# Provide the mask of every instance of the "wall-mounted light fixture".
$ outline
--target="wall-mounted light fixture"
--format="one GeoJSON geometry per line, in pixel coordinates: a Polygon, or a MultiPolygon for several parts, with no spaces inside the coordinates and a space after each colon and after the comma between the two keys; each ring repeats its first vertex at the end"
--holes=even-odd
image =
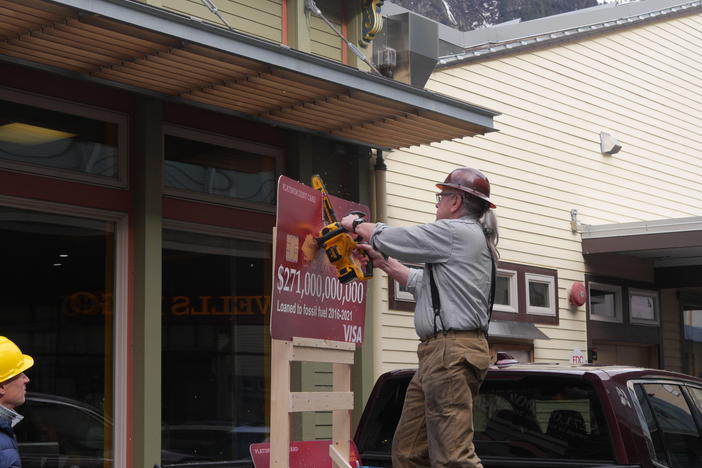
{"type": "Polygon", "coordinates": [[[610,134],[605,132],[601,132],[600,135],[601,153],[611,155],[615,154],[621,150],[622,146],[615,137],[610,134]]]}

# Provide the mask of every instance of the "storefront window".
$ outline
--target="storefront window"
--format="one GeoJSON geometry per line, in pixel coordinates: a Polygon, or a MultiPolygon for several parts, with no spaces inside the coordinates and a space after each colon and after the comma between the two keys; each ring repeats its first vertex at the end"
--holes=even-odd
{"type": "Polygon", "coordinates": [[[30,172],[46,174],[113,185],[125,185],[126,163],[120,160],[120,139],[124,139],[126,120],[119,115],[95,109],[73,105],[69,108],[64,103],[37,96],[0,90],[0,166],[30,172]]]}
{"type": "Polygon", "coordinates": [[[276,183],[279,160],[281,153],[278,149],[246,141],[174,126],[166,126],[164,140],[164,184],[167,188],[167,194],[204,200],[236,200],[238,204],[271,205],[275,203],[276,183]]]}
{"type": "Polygon", "coordinates": [[[0,242],[3,247],[5,273],[0,287],[2,292],[2,333],[35,359],[35,365],[26,372],[30,380],[25,404],[16,409],[24,418],[15,429],[24,466],[72,466],[77,459],[93,466],[111,467],[113,454],[113,308],[115,235],[112,223],[67,216],[4,207],[0,207],[0,242]]]}
{"type": "Polygon", "coordinates": [[[269,243],[169,230],[165,230],[163,245],[163,350],[162,389],[163,421],[162,446],[164,450],[194,460],[249,460],[249,444],[267,440],[269,432],[269,396],[270,341],[269,326],[271,247],[269,243]]]}

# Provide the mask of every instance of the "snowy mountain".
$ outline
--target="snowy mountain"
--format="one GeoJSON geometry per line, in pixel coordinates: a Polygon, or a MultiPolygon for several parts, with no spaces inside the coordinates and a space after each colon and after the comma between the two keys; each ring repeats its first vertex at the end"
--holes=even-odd
{"type": "Polygon", "coordinates": [[[595,6],[598,4],[598,0],[391,0],[396,4],[446,25],[465,31],[518,19],[525,21],[595,6]]]}

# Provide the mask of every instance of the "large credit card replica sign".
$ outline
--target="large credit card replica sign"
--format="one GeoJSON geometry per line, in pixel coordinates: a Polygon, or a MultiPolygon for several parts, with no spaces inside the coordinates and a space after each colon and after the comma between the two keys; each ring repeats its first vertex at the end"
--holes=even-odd
{"type": "MultiPolygon", "coordinates": [[[[320,192],[282,175],[278,180],[277,214],[272,296],[271,301],[271,336],[275,339],[288,341],[295,337],[313,338],[356,343],[359,347],[362,344],[367,282],[356,280],[343,284],[337,279],[337,270],[328,260],[324,251],[318,247],[315,239],[324,225],[322,207],[322,196],[320,192]]],[[[366,206],[331,196],[331,201],[338,219],[354,210],[369,214],[366,206]]]]}

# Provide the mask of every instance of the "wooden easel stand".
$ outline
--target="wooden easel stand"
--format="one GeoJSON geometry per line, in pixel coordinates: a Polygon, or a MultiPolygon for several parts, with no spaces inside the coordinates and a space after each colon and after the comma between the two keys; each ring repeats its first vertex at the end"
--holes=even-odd
{"type": "Polygon", "coordinates": [[[354,360],[355,343],[351,343],[318,339],[293,337],[291,341],[272,339],[271,360],[271,425],[270,468],[289,468],[289,457],[291,413],[309,411],[332,411],[332,443],[329,448],[333,467],[349,468],[351,428],[351,411],[353,407],[353,392],[351,392],[351,371],[354,360]],[[291,370],[290,363],[294,361],[333,363],[333,392],[290,392],[291,370]]]}

